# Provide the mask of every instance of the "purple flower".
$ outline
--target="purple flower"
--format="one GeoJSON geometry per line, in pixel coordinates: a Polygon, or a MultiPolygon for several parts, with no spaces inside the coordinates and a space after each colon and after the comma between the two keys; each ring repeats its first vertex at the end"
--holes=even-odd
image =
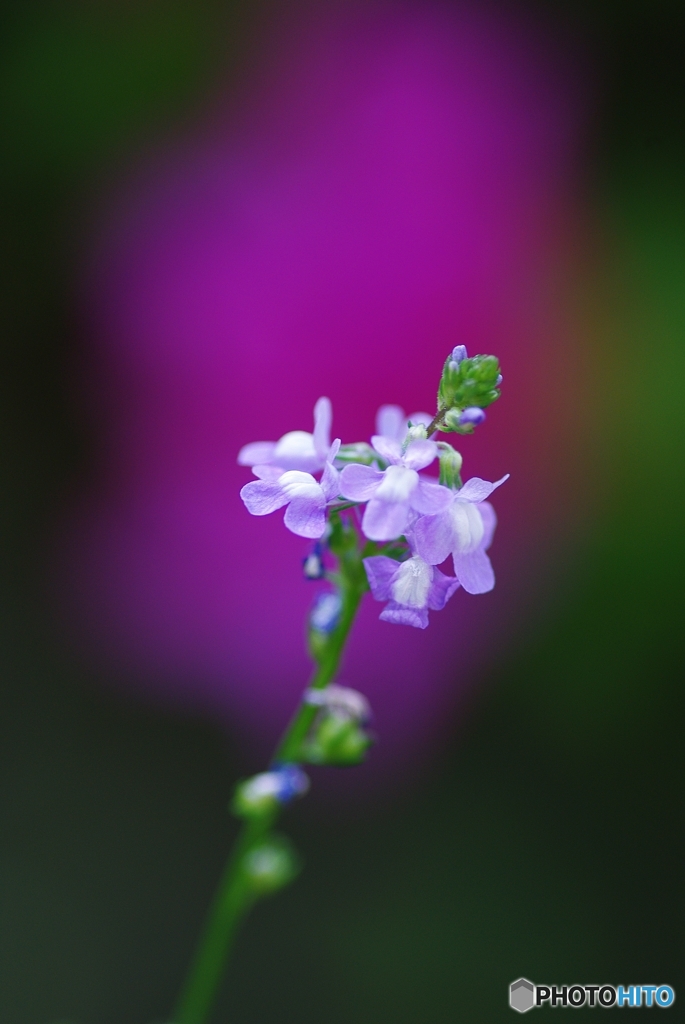
{"type": "Polygon", "coordinates": [[[292,532],[300,536],[317,539],[324,534],[326,526],[326,505],[339,495],[339,473],[332,465],[340,446],[340,440],[336,439],[329,449],[321,481],[317,481],[310,473],[297,470],[282,471],[280,467],[266,465],[254,466],[253,471],[261,478],[244,485],[239,494],[252,515],[266,515],[286,505],[285,524],[292,532]]]}
{"type": "Polygon", "coordinates": [[[375,599],[388,602],[379,619],[393,623],[410,625],[423,629],[428,626],[428,610],[441,610],[460,584],[456,578],[446,576],[418,555],[414,555],[402,563],[385,556],[374,556],[364,559],[364,563],[370,588],[375,599]]]}
{"type": "Polygon", "coordinates": [[[499,486],[508,479],[508,474],[496,482],[492,483],[473,477],[458,491],[453,493],[448,507],[437,514],[424,516],[417,521],[414,527],[413,536],[416,549],[420,556],[432,565],[439,565],[452,553],[455,575],[466,591],[472,594],[484,593],[493,589],[495,581],[493,569],[486,551],[490,545],[496,523],[496,516],[493,508],[485,499],[499,486]]]}
{"type": "Polygon", "coordinates": [[[404,454],[400,442],[389,437],[376,435],[372,439],[373,447],[381,458],[391,464],[383,471],[371,466],[352,464],[345,467],[340,474],[340,493],[351,501],[368,502],[362,521],[363,532],[371,540],[388,542],[403,535],[415,517],[414,513],[423,514],[436,514],[442,511],[451,503],[451,491],[437,483],[421,479],[418,471],[431,463],[439,452],[436,443],[428,440],[415,440],[408,445],[404,454]]]}
{"type": "Polygon", "coordinates": [[[317,402],[314,409],[314,432],[310,434],[303,431],[292,431],[286,434],[277,442],[256,442],[245,445],[240,451],[238,457],[238,464],[254,467],[266,466],[279,468],[282,473],[289,470],[313,473],[324,468],[330,448],[330,431],[332,419],[332,408],[329,398],[321,397],[317,402]]]}
{"type": "Polygon", "coordinates": [[[406,439],[410,421],[414,425],[420,424],[427,427],[432,421],[433,417],[427,413],[417,412],[406,418],[403,408],[395,405],[384,405],[379,408],[376,417],[376,434],[385,438],[401,443],[406,439]]]}

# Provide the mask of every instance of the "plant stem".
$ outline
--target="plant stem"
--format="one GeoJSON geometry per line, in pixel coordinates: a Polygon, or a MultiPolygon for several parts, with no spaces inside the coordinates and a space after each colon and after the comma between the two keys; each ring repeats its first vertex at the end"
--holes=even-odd
{"type": "MultiPolygon", "coordinates": [[[[172,1018],[173,1024],[205,1024],[212,1009],[238,927],[256,898],[243,869],[245,858],[252,848],[267,839],[278,816],[278,809],[258,818],[251,818],[243,825],[228,861],[208,916],[206,925],[172,1018]]],[[[331,514],[334,530],[329,547],[339,558],[339,587],[342,603],[339,620],[316,656],[317,666],[310,686],[315,689],[323,689],[333,680],[337,672],[351,628],[364,593],[368,588],[362,558],[376,550],[376,544],[368,545],[360,552],[357,533],[352,525],[345,526],[338,515],[331,514]]],[[[299,761],[302,745],[319,711],[318,707],[302,702],[279,742],[272,759],[272,764],[299,761]]]]}

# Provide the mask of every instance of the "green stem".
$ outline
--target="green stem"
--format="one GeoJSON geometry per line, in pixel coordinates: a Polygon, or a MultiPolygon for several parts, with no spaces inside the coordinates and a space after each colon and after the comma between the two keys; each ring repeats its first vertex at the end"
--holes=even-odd
{"type": "MultiPolygon", "coordinates": [[[[212,905],[202,937],[174,1012],[173,1024],[205,1024],[213,1006],[238,927],[256,899],[243,870],[244,859],[251,849],[267,838],[278,816],[277,809],[260,817],[250,819],[243,825],[225,869],[212,905]]],[[[376,545],[367,545],[360,553],[357,534],[353,526],[344,526],[339,516],[332,515],[334,530],[330,545],[339,560],[339,586],[342,602],[340,618],[317,657],[317,666],[310,686],[322,690],[335,678],[351,628],[364,593],[368,589],[362,558],[377,550],[376,545]]],[[[276,748],[272,763],[299,761],[303,742],[310,730],[319,708],[303,702],[289,724],[276,748]]]]}

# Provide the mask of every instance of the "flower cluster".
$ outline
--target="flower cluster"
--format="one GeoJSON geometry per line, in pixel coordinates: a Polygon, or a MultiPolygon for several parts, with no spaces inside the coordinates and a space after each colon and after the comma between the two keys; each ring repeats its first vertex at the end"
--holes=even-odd
{"type": "MultiPolygon", "coordinates": [[[[440,384],[436,416],[418,412],[407,419],[399,406],[381,406],[372,441],[343,445],[340,439],[330,440],[332,413],[330,400],[321,397],[314,408],[314,432],[292,431],[275,442],[248,443],[239,453],[239,464],[251,467],[257,479],[246,484],[239,493],[249,512],[260,517],[285,507],[285,524],[294,534],[317,541],[305,564],[305,573],[309,579],[326,577],[324,559],[331,514],[349,510],[360,519],[361,530],[366,539],[363,562],[372,596],[386,604],[381,620],[426,628],[429,610],[440,610],[460,586],[471,595],[487,592],[494,587],[494,575],[488,552],[497,519],[488,498],[508,477],[491,483],[475,477],[461,484],[461,456],[448,442],[432,440],[434,432],[469,434],[486,418],[482,408],[497,399],[502,378],[496,358],[488,355],[469,359],[464,346],[457,346],[446,360],[440,384]],[[451,556],[454,575],[446,575],[437,568],[451,556]],[[423,472],[437,462],[441,470],[437,479],[423,472]]],[[[322,631],[334,627],[340,604],[336,593],[323,595],[313,613],[314,627],[322,631]]]]}

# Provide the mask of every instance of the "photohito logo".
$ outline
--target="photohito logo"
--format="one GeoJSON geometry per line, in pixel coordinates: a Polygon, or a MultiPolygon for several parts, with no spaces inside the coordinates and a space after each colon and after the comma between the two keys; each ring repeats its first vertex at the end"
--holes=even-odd
{"type": "Polygon", "coordinates": [[[523,977],[510,984],[509,1003],[511,1008],[521,1013],[546,1004],[552,1007],[560,1006],[578,1008],[586,1005],[592,1007],[656,1007],[667,1008],[675,1002],[675,991],[670,985],[569,985],[556,986],[536,985],[523,977]]]}

